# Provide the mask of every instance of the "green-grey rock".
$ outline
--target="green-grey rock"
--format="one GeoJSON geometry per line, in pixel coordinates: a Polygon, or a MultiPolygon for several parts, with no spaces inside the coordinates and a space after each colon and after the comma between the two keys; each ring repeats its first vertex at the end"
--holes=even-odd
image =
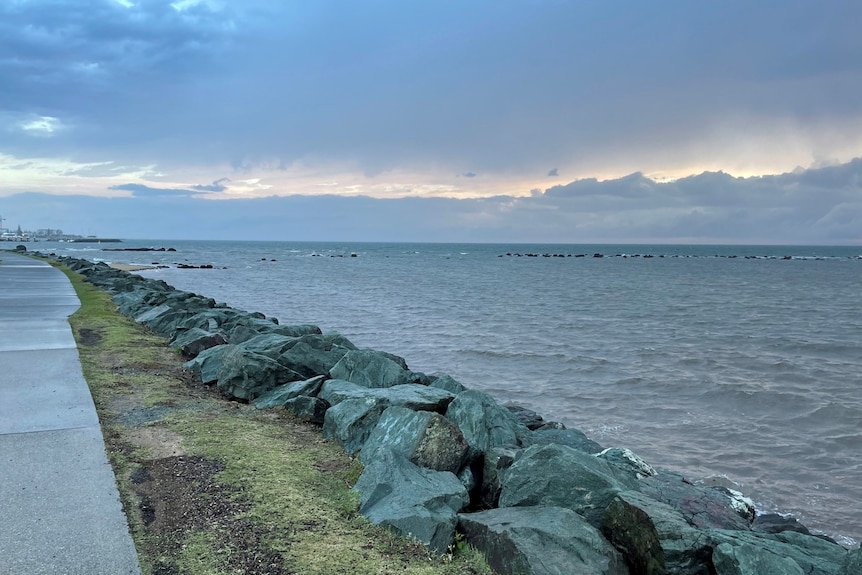
{"type": "Polygon", "coordinates": [[[240,399],[252,400],[281,384],[304,379],[301,375],[286,368],[274,360],[262,354],[247,351],[235,346],[229,346],[221,356],[221,363],[216,384],[223,392],[232,397],[240,399]]]}
{"type": "Polygon", "coordinates": [[[195,357],[204,350],[227,343],[225,336],[219,332],[212,332],[197,328],[183,329],[176,332],[176,336],[171,343],[170,347],[179,351],[184,357],[191,358],[195,357]]]}
{"type": "MultiPolygon", "coordinates": [[[[848,555],[847,551],[839,545],[816,536],[790,531],[772,534],[749,531],[725,530],[706,530],[712,540],[713,545],[716,549],[724,543],[734,550],[731,555],[727,547],[722,547],[724,554],[720,560],[721,566],[728,574],[741,573],[748,573],[745,566],[761,563],[764,569],[763,573],[781,575],[785,573],[796,575],[794,563],[806,574],[829,575],[843,575],[842,570],[848,555]]],[[[718,571],[718,575],[725,575],[723,571],[718,571]]]]}
{"type": "Polygon", "coordinates": [[[848,552],[848,553],[842,566],[842,570],[840,571],[840,575],[855,575],[862,574],[862,546],[852,551],[848,552]]]}
{"type": "Polygon", "coordinates": [[[493,447],[523,447],[530,444],[530,431],[522,424],[505,407],[501,406],[488,394],[474,390],[467,390],[458,394],[448,407],[445,416],[459,427],[471,448],[471,458],[476,458],[493,447]]]}
{"type": "Polygon", "coordinates": [[[491,447],[484,455],[482,459],[482,482],[480,492],[480,505],[486,508],[493,508],[498,506],[500,494],[502,487],[502,475],[525,450],[511,447],[491,447]]]}
{"type": "Polygon", "coordinates": [[[495,572],[504,575],[557,575],[566,574],[589,575],[628,575],[629,571],[621,554],[610,545],[595,528],[590,525],[578,514],[568,509],[557,507],[521,507],[494,509],[476,513],[459,513],[459,529],[464,532],[467,542],[483,552],[495,572]]]}
{"type": "Polygon", "coordinates": [[[360,495],[360,513],[373,523],[385,526],[403,535],[420,541],[439,553],[445,553],[453,541],[458,512],[470,502],[464,486],[452,472],[436,471],[420,467],[410,462],[403,456],[387,449],[381,449],[374,460],[367,465],[354,488],[360,495]]]}
{"type": "Polygon", "coordinates": [[[299,337],[307,335],[319,335],[323,333],[319,326],[310,324],[300,324],[298,325],[278,325],[273,332],[283,335],[294,337],[299,337]]]}
{"type": "Polygon", "coordinates": [[[763,548],[745,544],[734,547],[727,543],[722,543],[714,548],[712,560],[716,575],[805,575],[804,571],[793,559],[764,552],[763,548]]]}
{"type": "Polygon", "coordinates": [[[333,439],[339,442],[348,454],[353,454],[361,450],[369,435],[383,412],[388,406],[385,401],[371,397],[359,399],[347,399],[331,407],[327,410],[324,418],[323,433],[325,437],[333,439]]]}
{"type": "Polygon", "coordinates": [[[199,377],[203,383],[208,384],[216,382],[221,368],[223,355],[229,350],[235,347],[229,344],[216,346],[202,351],[194,358],[185,363],[184,367],[199,377]]]}
{"type": "Polygon", "coordinates": [[[359,459],[366,465],[372,461],[381,449],[389,449],[404,456],[415,465],[439,471],[447,471],[457,474],[464,464],[469,447],[459,429],[453,424],[437,413],[426,411],[415,411],[401,406],[391,406],[384,411],[363,446],[359,459]]]}
{"type": "Polygon", "coordinates": [[[388,354],[371,350],[352,350],[343,356],[340,360],[330,371],[330,378],[335,379],[343,379],[370,388],[382,388],[417,382],[419,378],[415,373],[403,367],[388,354]]]}
{"type": "Polygon", "coordinates": [[[506,408],[523,424],[531,431],[535,430],[541,427],[546,423],[543,417],[537,412],[531,409],[518,405],[505,405],[506,408]]]}
{"type": "Polygon", "coordinates": [[[740,494],[723,488],[694,485],[687,481],[680,475],[665,471],[661,471],[652,476],[644,478],[640,483],[640,491],[653,498],[674,507],[692,526],[702,528],[733,529],[748,530],[754,515],[754,504],[740,494]]]}
{"type": "Polygon", "coordinates": [[[283,349],[281,353],[276,359],[280,363],[291,369],[308,377],[319,375],[327,375],[331,370],[351,348],[352,344],[344,338],[338,334],[323,335],[319,334],[308,334],[294,338],[290,344],[283,349]]]}
{"type": "Polygon", "coordinates": [[[427,411],[444,412],[455,396],[444,390],[417,384],[406,384],[383,388],[369,388],[345,380],[331,379],[325,382],[318,395],[334,406],[347,399],[375,398],[389,405],[406,407],[418,411],[427,411]]]}
{"type": "Polygon", "coordinates": [[[600,458],[621,470],[639,479],[655,476],[659,473],[644,460],[627,448],[607,448],[596,454],[596,457],[600,458]]]}
{"type": "Polygon", "coordinates": [[[441,389],[448,391],[454,395],[466,390],[466,388],[459,382],[447,374],[433,374],[429,377],[430,381],[429,386],[441,389]]]}
{"type": "Polygon", "coordinates": [[[697,529],[689,525],[677,510],[636,491],[626,491],[617,494],[608,506],[601,525],[601,531],[610,542],[625,555],[632,573],[640,575],[715,575],[710,572],[713,540],[705,530],[697,529]]]}
{"type": "Polygon", "coordinates": [[[288,400],[284,404],[284,408],[292,413],[298,419],[308,423],[323,424],[325,420],[325,414],[329,407],[328,403],[316,397],[306,396],[299,396],[288,400]]]}
{"type": "Polygon", "coordinates": [[[237,348],[245,352],[253,353],[263,355],[275,361],[288,349],[294,345],[296,338],[272,333],[263,333],[241,343],[237,344],[237,348]]]}
{"type": "Polygon", "coordinates": [[[602,448],[599,444],[589,438],[582,432],[576,429],[538,428],[532,432],[531,440],[533,444],[539,445],[556,444],[565,445],[583,452],[592,454],[601,452],[602,448]]]}
{"type": "Polygon", "coordinates": [[[499,503],[499,507],[530,506],[556,506],[569,508],[583,515],[595,526],[600,525],[605,510],[617,492],[638,488],[637,480],[627,476],[603,460],[566,446],[555,444],[533,446],[524,450],[520,456],[503,474],[499,503]]]}
{"type": "Polygon", "coordinates": [[[318,376],[308,379],[284,384],[276,387],[256,398],[253,403],[259,409],[264,409],[284,406],[286,402],[300,396],[316,396],[321,387],[324,380],[324,376],[318,376]]]}

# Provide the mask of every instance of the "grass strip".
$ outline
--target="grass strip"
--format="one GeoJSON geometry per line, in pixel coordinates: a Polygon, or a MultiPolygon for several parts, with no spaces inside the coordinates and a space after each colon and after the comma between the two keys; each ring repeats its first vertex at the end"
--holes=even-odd
{"type": "Polygon", "coordinates": [[[319,428],[296,421],[284,410],[263,410],[223,399],[215,389],[203,385],[182,368],[183,359],[167,347],[167,341],[118,313],[108,294],[84,281],[82,276],[51,261],[69,277],[83,305],[70,319],[85,377],[91,390],[144,575],[301,574],[420,574],[473,575],[493,573],[480,553],[460,543],[444,556],[432,555],[424,546],[371,524],[358,513],[358,496],[350,489],[361,472],[361,464],[321,435],[319,428]]]}

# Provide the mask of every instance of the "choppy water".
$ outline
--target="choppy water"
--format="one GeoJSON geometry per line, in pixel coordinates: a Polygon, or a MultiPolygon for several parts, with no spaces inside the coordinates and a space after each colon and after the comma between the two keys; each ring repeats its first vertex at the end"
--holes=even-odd
{"type": "Polygon", "coordinates": [[[680,471],[693,480],[733,482],[763,510],[790,513],[814,530],[831,535],[850,547],[862,538],[862,248],[795,247],[559,246],[149,242],[122,244],[177,248],[177,253],[137,253],[76,252],[77,256],[127,262],[213,264],[214,270],[159,270],[142,272],[183,289],[214,297],[235,307],[278,317],[282,323],[316,323],[326,331],[339,331],[358,345],[403,355],[413,370],[447,372],[463,383],[582,430],[605,446],[628,446],[655,466],[680,471]],[[523,257],[525,253],[584,254],[588,257],[523,257]],[[590,257],[594,253],[662,255],[666,257],[590,257]]]}

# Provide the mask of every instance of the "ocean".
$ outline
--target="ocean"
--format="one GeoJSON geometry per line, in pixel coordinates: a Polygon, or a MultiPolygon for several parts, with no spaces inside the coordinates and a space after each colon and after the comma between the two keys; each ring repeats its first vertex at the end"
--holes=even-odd
{"type": "Polygon", "coordinates": [[[355,345],[402,355],[413,370],[447,373],[469,387],[486,391],[503,403],[519,404],[584,432],[604,446],[628,447],[655,466],[684,474],[689,480],[737,488],[755,501],[759,510],[793,515],[816,533],[827,534],[850,548],[862,539],[862,247],[416,244],[376,244],[265,242],[127,241],[120,245],[32,244],[34,249],[108,261],[171,266],[140,273],[249,311],[260,311],[285,323],[312,323],[347,336],[355,345]],[[107,252],[100,249],[138,246],[176,248],[176,252],[107,252]],[[211,264],[214,269],[176,269],[176,264],[211,264]]]}

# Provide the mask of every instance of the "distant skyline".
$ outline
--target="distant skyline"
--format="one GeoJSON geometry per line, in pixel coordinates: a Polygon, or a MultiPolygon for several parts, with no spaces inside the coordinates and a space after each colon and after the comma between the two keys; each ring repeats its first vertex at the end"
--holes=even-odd
{"type": "Polygon", "coordinates": [[[381,240],[388,241],[636,241],[716,243],[862,243],[862,74],[862,3],[850,0],[699,3],[672,1],[658,3],[545,0],[393,2],[222,0],[11,0],[0,3],[0,211],[6,227],[44,228],[127,237],[381,240]]]}

